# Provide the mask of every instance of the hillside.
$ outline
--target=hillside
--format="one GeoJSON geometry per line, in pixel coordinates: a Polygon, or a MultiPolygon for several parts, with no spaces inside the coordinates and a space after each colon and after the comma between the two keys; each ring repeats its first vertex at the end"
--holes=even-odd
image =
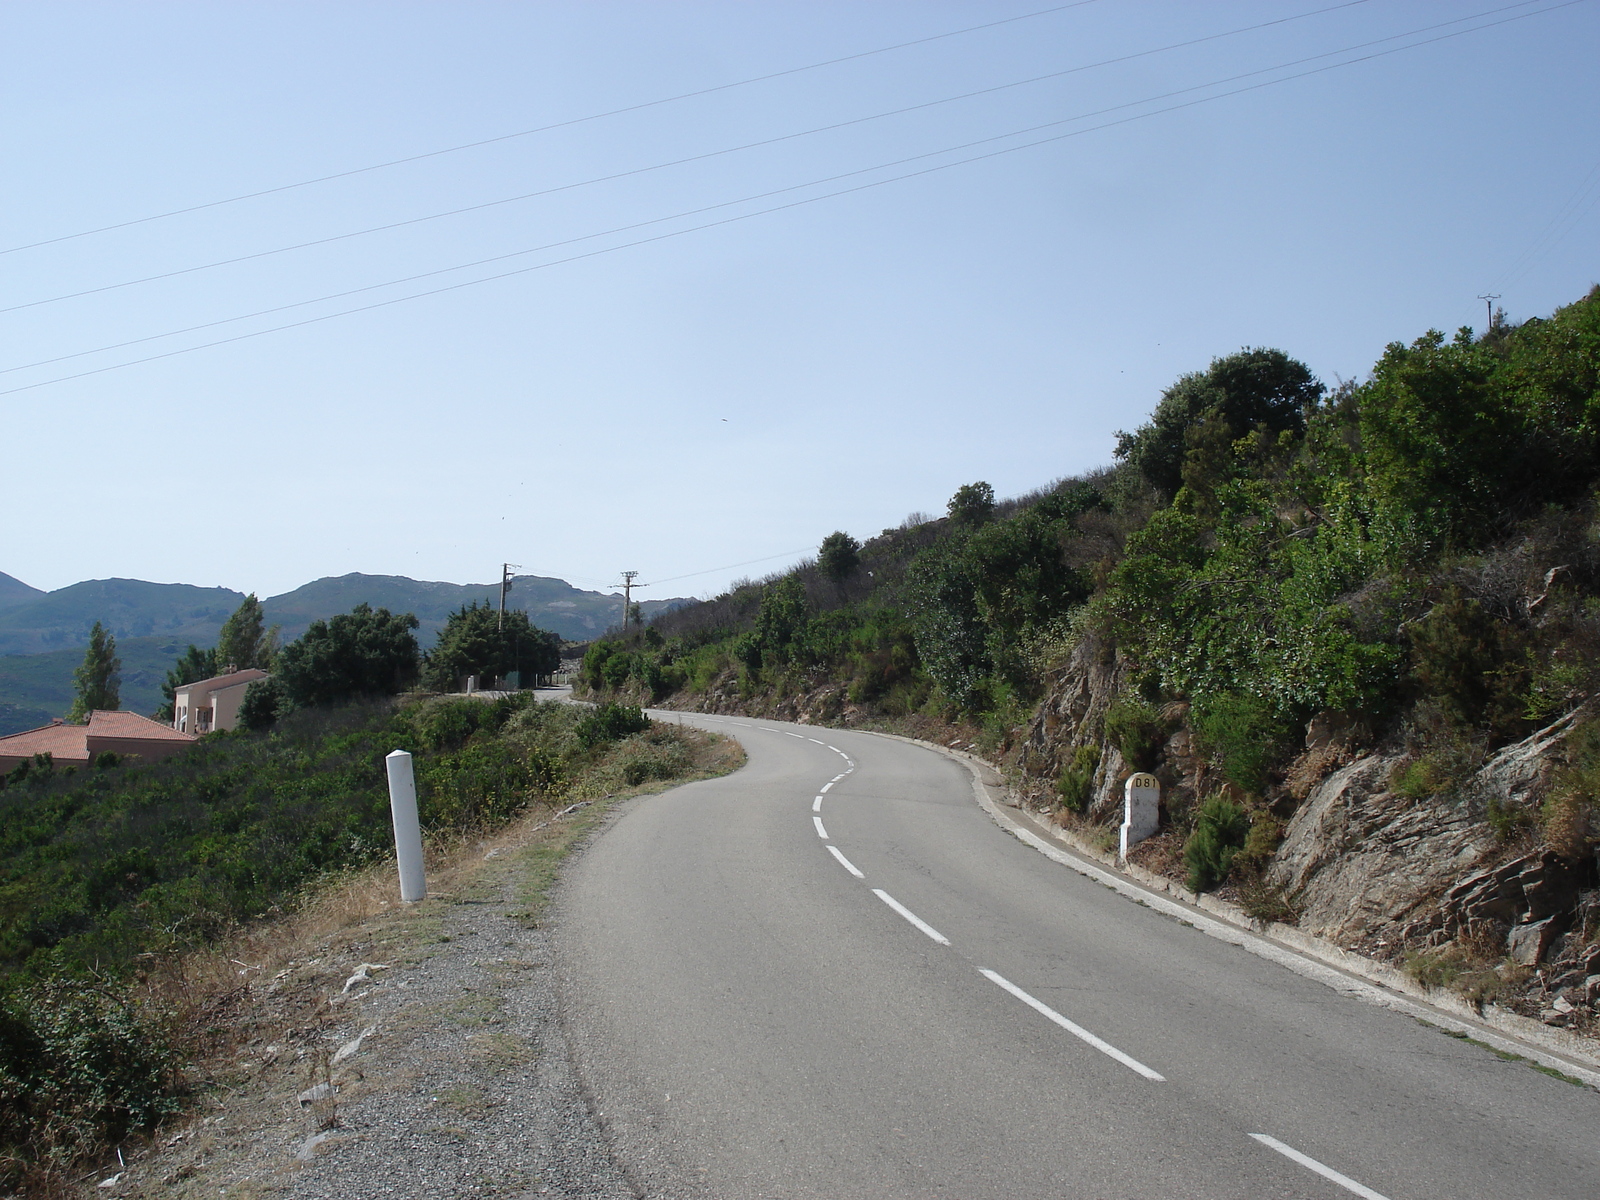
{"type": "MultiPolygon", "coordinates": [[[[65,713],[73,697],[73,670],[80,664],[90,628],[97,619],[115,636],[123,663],[122,702],[125,709],[150,714],[161,704],[160,682],[187,645],[213,646],[223,622],[245,597],[229,589],[119,579],[87,581],[46,593],[0,573],[0,735],[35,727],[65,713]]],[[[352,610],[359,602],[419,617],[418,640],[425,649],[432,644],[449,613],[474,602],[498,603],[498,586],[419,581],[403,577],[353,574],[321,579],[262,602],[268,624],[281,624],[284,642],[301,636],[312,621],[352,610]]],[[[507,607],[527,611],[533,624],[574,642],[590,640],[621,620],[622,597],[578,589],[557,578],[518,576],[507,598],[507,607]]],[[[641,611],[649,617],[690,601],[679,598],[642,602],[641,611]]]]}
{"type": "MultiPolygon", "coordinates": [[[[425,647],[430,646],[450,613],[473,603],[499,604],[499,584],[459,584],[411,580],[407,577],[354,574],[324,578],[263,601],[267,622],[281,624],[285,641],[300,636],[311,621],[344,612],[363,602],[395,612],[411,612],[419,618],[418,641],[425,647]]],[[[527,612],[533,624],[571,641],[589,641],[621,621],[622,595],[580,590],[560,579],[534,576],[516,576],[506,601],[508,607],[527,612]]],[[[641,611],[647,616],[689,602],[685,597],[641,602],[641,611]]]]}
{"type": "Polygon", "coordinates": [[[160,584],[128,579],[88,580],[47,593],[36,593],[23,601],[0,609],[0,655],[29,655],[86,646],[91,626],[98,620],[119,639],[161,636],[188,641],[214,640],[222,623],[244,598],[243,594],[223,588],[205,588],[182,584],[160,584]]]}
{"type": "Polygon", "coordinates": [[[7,574],[0,572],[0,611],[46,595],[41,589],[34,588],[7,574]]]}
{"type": "Polygon", "coordinates": [[[1112,467],[1002,504],[984,483],[958,490],[944,518],[886,531],[862,545],[835,533],[817,562],[657,618],[639,633],[595,643],[583,663],[589,693],[706,710],[879,726],[976,743],[1006,770],[1029,806],[1093,842],[1115,844],[1125,778],[1153,772],[1163,786],[1160,831],[1130,856],[1139,865],[1238,901],[1257,919],[1288,922],[1548,1023],[1600,1035],[1600,998],[1585,980],[1600,971],[1600,347],[1600,288],[1547,318],[1392,343],[1365,381],[1330,390],[1279,350],[1241,350],[1174,382],[1139,429],[1121,436],[1112,467]]]}

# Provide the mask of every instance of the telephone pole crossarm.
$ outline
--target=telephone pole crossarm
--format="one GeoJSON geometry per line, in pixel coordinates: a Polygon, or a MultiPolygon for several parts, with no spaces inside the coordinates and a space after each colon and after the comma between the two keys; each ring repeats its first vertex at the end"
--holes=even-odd
{"type": "Polygon", "coordinates": [[[624,571],[620,573],[623,577],[622,582],[611,586],[623,588],[624,592],[624,602],[622,628],[625,634],[632,609],[631,594],[633,590],[646,588],[652,585],[635,582],[639,571],[624,571]]]}

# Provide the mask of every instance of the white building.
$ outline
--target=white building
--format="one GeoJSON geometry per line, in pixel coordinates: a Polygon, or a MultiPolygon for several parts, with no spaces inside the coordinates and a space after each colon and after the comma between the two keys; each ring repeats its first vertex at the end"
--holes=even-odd
{"type": "Polygon", "coordinates": [[[175,690],[173,728],[181,732],[197,735],[219,730],[231,730],[237,727],[239,710],[249,683],[269,677],[267,672],[257,668],[250,668],[184,685],[175,690]]]}

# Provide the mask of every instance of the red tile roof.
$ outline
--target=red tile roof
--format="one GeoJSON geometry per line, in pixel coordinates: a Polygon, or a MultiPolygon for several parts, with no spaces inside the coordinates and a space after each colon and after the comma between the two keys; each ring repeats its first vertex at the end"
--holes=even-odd
{"type": "Polygon", "coordinates": [[[57,763],[75,762],[86,763],[88,759],[87,740],[88,726],[54,723],[48,726],[0,737],[0,758],[30,758],[36,754],[49,753],[57,763]]]}
{"type": "Polygon", "coordinates": [[[88,725],[84,727],[88,738],[109,738],[191,743],[198,740],[196,736],[178,731],[170,726],[131,712],[95,710],[91,715],[88,725]]]}

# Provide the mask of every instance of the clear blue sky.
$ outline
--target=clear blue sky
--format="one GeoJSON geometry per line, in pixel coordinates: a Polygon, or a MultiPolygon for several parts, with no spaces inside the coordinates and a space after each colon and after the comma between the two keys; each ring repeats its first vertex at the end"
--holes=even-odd
{"type": "Polygon", "coordinates": [[[0,250],[767,75],[1017,16],[1022,20],[384,169],[0,255],[0,307],[9,307],[552,188],[566,190],[438,220],[0,314],[8,389],[527,266],[555,265],[429,297],[0,396],[0,569],[44,589],[114,575],[279,593],[319,576],[359,571],[465,582],[493,579],[502,560],[593,587],[636,568],[654,596],[704,593],[784,565],[835,528],[866,538],[981,478],[1008,495],[1109,462],[1116,429],[1136,427],[1172,380],[1246,344],[1281,347],[1328,380],[1363,377],[1387,342],[1484,321],[1479,293],[1498,292],[1511,319],[1546,314],[1600,280],[1600,5],[1371,1],[1155,54],[1160,48],[1330,7],[1330,3],[1155,2],[1029,3],[0,3],[0,250]],[[569,263],[560,259],[1064,133],[1035,147],[569,263]],[[585,186],[566,186],[843,122],[851,126],[585,186]],[[372,285],[578,238],[584,241],[402,286],[372,285]],[[1230,96],[1219,94],[1483,25],[1488,28],[1230,96]],[[859,119],[1050,74],[1055,77],[871,121],[859,119]],[[175,337],[157,335],[289,304],[296,308],[175,337]],[[24,365],[145,337],[157,340],[37,368],[24,365]],[[1363,49],[1357,45],[1491,11],[1495,13],[1363,49]]]}

